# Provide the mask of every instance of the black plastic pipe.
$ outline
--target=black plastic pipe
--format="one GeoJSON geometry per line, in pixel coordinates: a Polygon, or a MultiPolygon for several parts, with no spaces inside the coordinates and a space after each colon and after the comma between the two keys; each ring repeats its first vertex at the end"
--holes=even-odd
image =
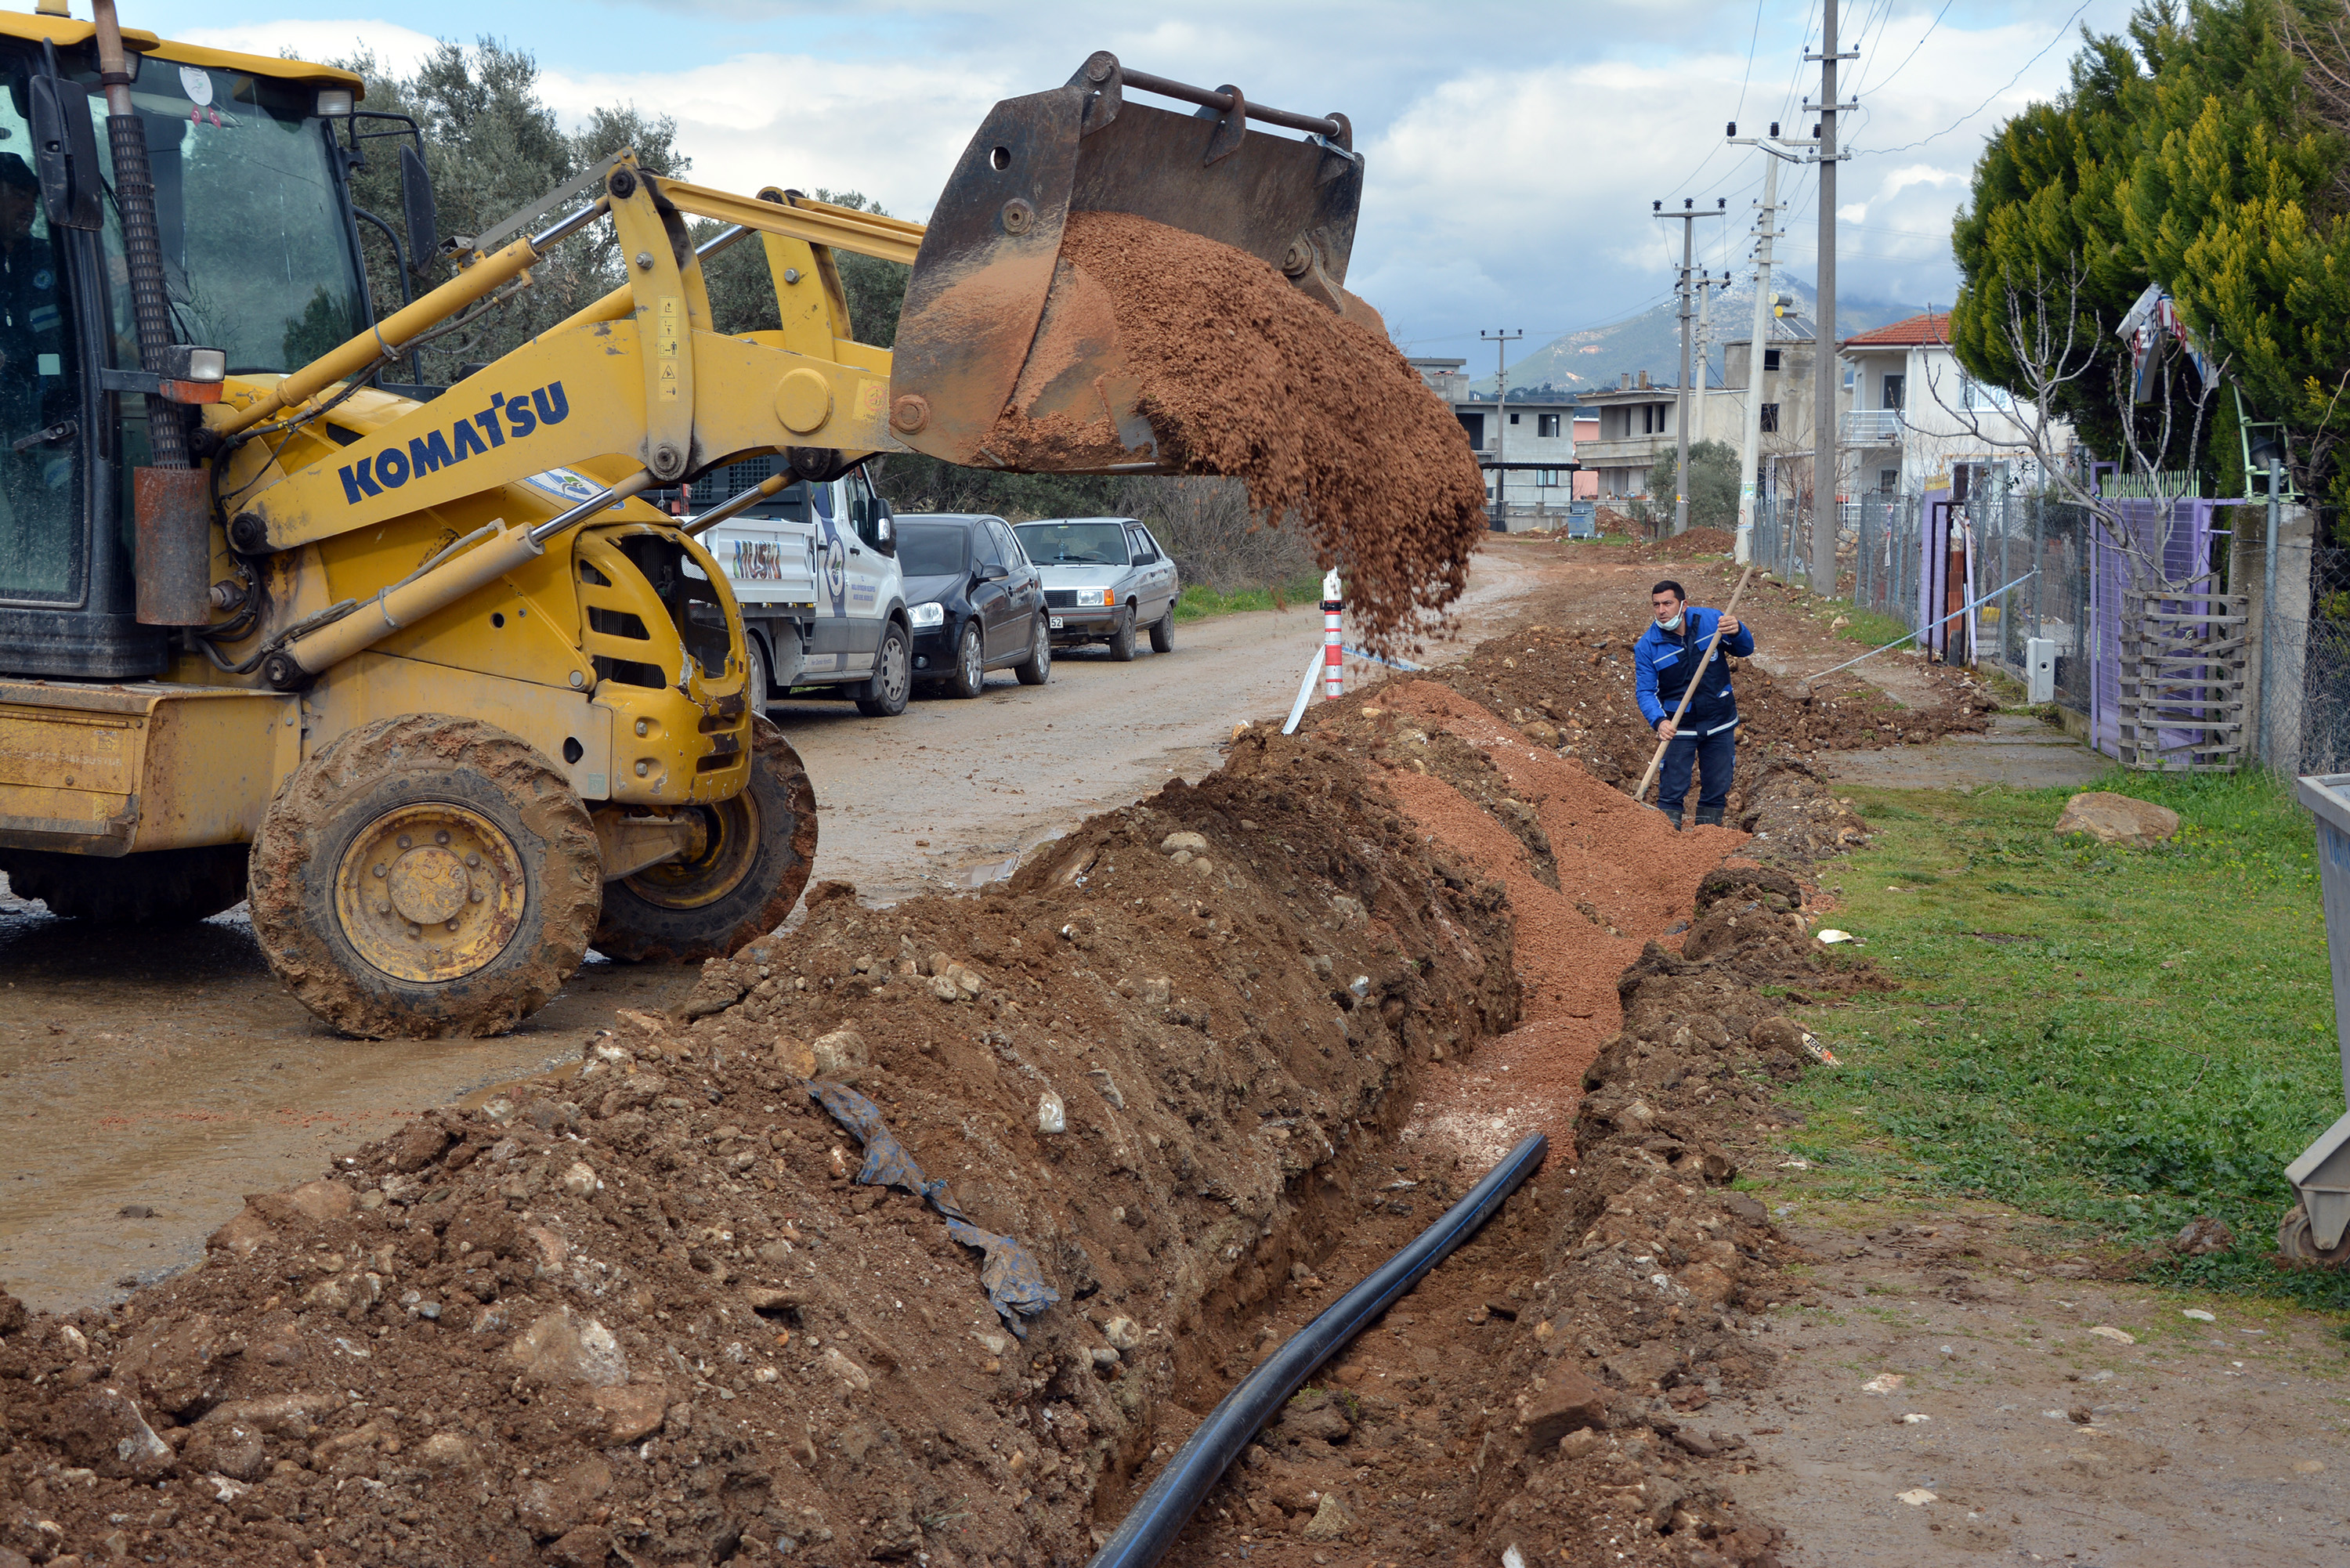
{"type": "Polygon", "coordinates": [[[1539,1167],[1547,1152],[1547,1137],[1536,1133],[1522,1141],[1459,1202],[1416,1239],[1309,1324],[1232,1388],[1168,1463],[1089,1563],[1088,1568],[1152,1568],[1175,1543],[1199,1505],[1237,1456],[1312,1374],[1482,1226],[1504,1199],[1539,1167]]]}

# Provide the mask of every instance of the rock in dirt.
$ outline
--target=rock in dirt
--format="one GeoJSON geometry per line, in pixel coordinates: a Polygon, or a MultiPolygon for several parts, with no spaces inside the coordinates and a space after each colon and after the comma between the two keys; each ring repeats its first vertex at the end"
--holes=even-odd
{"type": "Polygon", "coordinates": [[[663,1424],[667,1405],[667,1390],[654,1386],[597,1388],[591,1396],[592,1402],[605,1418],[605,1437],[614,1444],[633,1444],[659,1430],[663,1424]]]}
{"type": "Polygon", "coordinates": [[[417,1451],[417,1461],[429,1470],[440,1473],[461,1472],[471,1469],[477,1460],[477,1451],[472,1441],[462,1434],[451,1431],[442,1431],[425,1439],[417,1451]]]}
{"type": "Polygon", "coordinates": [[[544,1314],[509,1345],[507,1354],[527,1381],[544,1386],[577,1382],[601,1388],[625,1384],[628,1377],[628,1360],[614,1334],[597,1318],[576,1314],[567,1304],[544,1314]]]}
{"type": "Polygon", "coordinates": [[[2232,1250],[2237,1242],[2234,1234],[2226,1222],[2214,1216],[2205,1215],[2198,1217],[2186,1225],[2169,1243],[2172,1251],[2187,1256],[2203,1256],[2232,1250]]]}
{"type": "Polygon", "coordinates": [[[318,1421],[343,1406],[345,1398],[333,1393],[300,1392],[227,1401],[207,1412],[199,1425],[234,1424],[248,1426],[267,1436],[299,1442],[307,1441],[318,1421]]]}
{"type": "Polygon", "coordinates": [[[2168,840],[2178,833],[2181,821],[2176,813],[2160,805],[2110,792],[2097,791],[2078,794],[2069,799],[2053,831],[2059,836],[2085,833],[2106,844],[2143,846],[2168,840]]]}
{"type": "Polygon", "coordinates": [[[1301,1532],[1305,1539],[1313,1541],[1336,1541],[1343,1538],[1355,1528],[1356,1521],[1336,1492],[1325,1492],[1313,1515],[1301,1532]]]}
{"type": "Polygon", "coordinates": [[[13,1334],[24,1327],[28,1320],[27,1311],[23,1303],[4,1289],[0,1289],[0,1336],[13,1334]]]}
{"type": "Polygon", "coordinates": [[[147,1422],[134,1400],[120,1387],[102,1386],[77,1390],[51,1413],[49,1429],[43,1435],[68,1457],[109,1476],[125,1475],[146,1479],[161,1472],[173,1462],[173,1452],[147,1422]]]}
{"type": "Polygon", "coordinates": [[[839,1029],[818,1037],[810,1047],[814,1077],[853,1085],[871,1062],[870,1050],[865,1039],[854,1029],[839,1029]]]}
{"type": "Polygon", "coordinates": [[[826,1346],[822,1363],[827,1372],[858,1392],[868,1392],[871,1386],[870,1375],[863,1367],[835,1346],[826,1346]]]}
{"type": "Polygon", "coordinates": [[[1606,1387],[1570,1369],[1559,1367],[1544,1377],[1544,1387],[1527,1394],[1522,1414],[1528,1447],[1536,1451],[1551,1447],[1573,1430],[1605,1428],[1609,1398],[1606,1387]]]}
{"type": "MultiPolygon", "coordinates": [[[[388,1144],[392,1168],[402,1173],[414,1173],[437,1159],[452,1140],[447,1130],[430,1119],[420,1118],[411,1122],[392,1136],[388,1144]]],[[[329,1217],[322,1214],[313,1218],[329,1217]]]]}

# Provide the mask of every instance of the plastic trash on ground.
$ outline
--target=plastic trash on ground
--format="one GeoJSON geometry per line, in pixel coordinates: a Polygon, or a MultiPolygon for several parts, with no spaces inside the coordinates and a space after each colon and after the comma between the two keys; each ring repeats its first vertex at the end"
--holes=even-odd
{"type": "Polygon", "coordinates": [[[1061,1300],[1058,1292],[1046,1283],[1035,1255],[1014,1237],[989,1232],[972,1223],[948,1195],[945,1182],[926,1179],[919,1165],[887,1127],[873,1101],[837,1083],[811,1082],[808,1094],[863,1144],[866,1160],[855,1178],[859,1184],[893,1186],[916,1194],[941,1214],[952,1239],[983,1252],[982,1281],[991,1302],[1014,1335],[1025,1339],[1025,1321],[1061,1300]]]}

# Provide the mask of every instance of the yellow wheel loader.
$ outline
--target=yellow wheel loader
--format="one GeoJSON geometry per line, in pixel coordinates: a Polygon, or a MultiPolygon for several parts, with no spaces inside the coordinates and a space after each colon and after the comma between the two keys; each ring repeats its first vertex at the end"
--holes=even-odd
{"type": "MultiPolygon", "coordinates": [[[[1343,118],[1295,115],[1134,72],[1097,53],[1062,88],[999,104],[965,151],[928,228],[771,190],[751,200],[648,173],[625,153],[483,235],[452,243],[456,275],[407,306],[380,313],[369,296],[359,219],[348,188],[363,84],[339,70],[169,42],[120,26],[107,0],[94,16],[0,15],[0,872],[59,915],[151,925],[203,919],[246,898],[267,962],[320,1018],[361,1037],[469,1035],[504,1030],[550,999],[592,946],[619,959],[686,961],[733,950],[787,916],[816,854],[814,796],[797,755],[746,694],[746,637],[725,575],[694,535],[802,479],[828,482],[888,450],[985,462],[984,432],[1006,410],[1110,420],[1135,447],[1149,428],[1113,337],[1045,379],[1022,373],[1061,283],[1060,232],[1072,211],[1128,211],[1248,249],[1338,309],[1362,172],[1343,118]],[[385,371],[519,288],[556,246],[598,227],[613,235],[627,279],[598,302],[451,387],[388,389],[385,371]],[[854,342],[833,254],[837,248],[913,265],[897,355],[854,342]],[[752,237],[764,246],[782,325],[765,332],[714,331],[700,265],[717,250],[752,237]],[[785,460],[766,483],[681,526],[641,496],[762,454],[785,460]],[[1199,106],[1190,115],[1127,101],[1137,88],[1199,106]],[[696,248],[691,217],[723,225],[696,248]]],[[[409,247],[434,244],[421,160],[402,150],[409,247]]],[[[863,488],[865,544],[891,550],[889,510],[863,488]]]]}

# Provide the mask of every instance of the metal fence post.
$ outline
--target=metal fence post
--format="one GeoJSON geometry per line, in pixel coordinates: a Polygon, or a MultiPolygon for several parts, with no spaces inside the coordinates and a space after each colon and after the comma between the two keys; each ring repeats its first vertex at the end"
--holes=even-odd
{"type": "Polygon", "coordinates": [[[2045,504],[2043,498],[2033,497],[2031,504],[2033,521],[2033,559],[2036,575],[2033,583],[2033,638],[2037,640],[2042,637],[2043,621],[2043,603],[2045,579],[2044,539],[2045,504]]]}

